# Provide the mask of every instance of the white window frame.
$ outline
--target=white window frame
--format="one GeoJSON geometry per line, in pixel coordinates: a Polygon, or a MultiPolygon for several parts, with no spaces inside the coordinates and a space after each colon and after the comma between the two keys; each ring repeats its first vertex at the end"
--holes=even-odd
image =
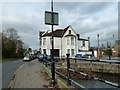
{"type": "Polygon", "coordinates": [[[43,38],[43,45],[46,45],[46,38],[43,38]]]}
{"type": "Polygon", "coordinates": [[[71,34],[71,30],[69,30],[69,34],[71,34]]]}
{"type": "Polygon", "coordinates": [[[67,37],[67,45],[69,45],[69,37],[67,37]]]}
{"type": "Polygon", "coordinates": [[[83,47],[85,47],[85,41],[83,41],[82,44],[83,47]]]}
{"type": "Polygon", "coordinates": [[[67,49],[67,53],[70,54],[70,49],[67,49]]]}
{"type": "Polygon", "coordinates": [[[74,49],[71,49],[71,56],[74,57],[75,51],[74,49]]]}
{"type": "Polygon", "coordinates": [[[71,45],[74,45],[74,37],[71,37],[71,45]]]}

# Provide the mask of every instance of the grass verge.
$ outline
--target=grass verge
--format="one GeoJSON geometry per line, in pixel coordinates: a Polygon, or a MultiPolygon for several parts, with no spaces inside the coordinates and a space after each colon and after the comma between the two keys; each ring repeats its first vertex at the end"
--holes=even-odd
{"type": "Polygon", "coordinates": [[[10,61],[21,60],[23,58],[3,58],[5,59],[0,59],[0,61],[10,61]]]}

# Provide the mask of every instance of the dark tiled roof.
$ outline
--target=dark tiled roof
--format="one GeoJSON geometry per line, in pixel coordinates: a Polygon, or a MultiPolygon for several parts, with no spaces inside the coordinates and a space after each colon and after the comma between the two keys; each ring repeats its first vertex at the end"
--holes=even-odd
{"type": "MultiPolygon", "coordinates": [[[[64,29],[58,29],[54,31],[53,32],[53,36],[56,37],[63,37],[63,36],[67,30],[70,26],[70,25],[64,29]]],[[[46,34],[45,34],[41,37],[47,36],[51,36],[52,34],[52,32],[48,33],[47,31],[46,34]]],[[[79,34],[77,34],[78,38],[78,40],[88,41],[89,40],[85,39],[80,38],[79,34]]],[[[68,36],[75,36],[71,34],[67,34],[69,35],[65,35],[68,36]]]]}
{"type": "Polygon", "coordinates": [[[64,35],[67,30],[70,26],[70,25],[64,29],[63,34],[64,35]]]}
{"type": "MultiPolygon", "coordinates": [[[[62,37],[63,31],[65,30],[61,29],[56,29],[58,30],[53,31],[53,36],[56,37],[62,37]]],[[[52,32],[48,33],[47,33],[42,36],[51,36],[52,34],[52,32]]]]}
{"type": "MultiPolygon", "coordinates": [[[[70,25],[64,29],[58,29],[54,31],[53,32],[53,36],[56,37],[62,37],[67,30],[70,26],[70,25]]],[[[46,36],[51,36],[52,34],[52,32],[48,33],[47,33],[43,35],[43,37],[46,36]]]]}

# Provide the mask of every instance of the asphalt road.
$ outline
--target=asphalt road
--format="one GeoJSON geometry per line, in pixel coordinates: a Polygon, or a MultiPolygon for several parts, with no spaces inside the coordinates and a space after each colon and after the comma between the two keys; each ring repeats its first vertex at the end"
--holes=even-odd
{"type": "MultiPolygon", "coordinates": [[[[7,88],[15,72],[22,64],[27,63],[22,60],[17,60],[15,61],[11,61],[3,62],[2,65],[2,88],[7,88]]],[[[1,65],[1,64],[0,63],[0,65],[1,65]]]]}

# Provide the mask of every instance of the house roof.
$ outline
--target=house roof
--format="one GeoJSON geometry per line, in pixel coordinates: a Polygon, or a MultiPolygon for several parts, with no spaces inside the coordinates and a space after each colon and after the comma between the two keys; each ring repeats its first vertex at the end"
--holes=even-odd
{"type": "MultiPolygon", "coordinates": [[[[53,37],[63,37],[63,36],[70,26],[70,25],[64,29],[58,29],[54,31],[53,32],[53,37]]],[[[52,32],[47,32],[43,35],[42,36],[42,37],[47,36],[52,36],[52,32]]],[[[77,34],[78,38],[78,40],[88,41],[89,40],[85,39],[80,38],[79,34],[77,34]]],[[[68,36],[75,36],[71,34],[67,34],[69,35],[65,35],[68,36]]]]}
{"type": "Polygon", "coordinates": [[[70,26],[70,25],[64,29],[62,37],[64,35],[67,30],[70,26]]]}
{"type": "MultiPolygon", "coordinates": [[[[65,30],[61,29],[56,29],[58,30],[53,31],[53,36],[56,37],[62,37],[63,31],[65,30]]],[[[42,36],[51,36],[52,34],[52,32],[48,33],[47,33],[42,36]]]]}
{"type": "MultiPolygon", "coordinates": [[[[64,29],[58,29],[54,31],[53,32],[53,36],[56,37],[62,37],[67,30],[70,26],[70,25],[64,29]]],[[[47,33],[42,36],[51,36],[52,34],[52,32],[48,33],[47,33]]]]}

